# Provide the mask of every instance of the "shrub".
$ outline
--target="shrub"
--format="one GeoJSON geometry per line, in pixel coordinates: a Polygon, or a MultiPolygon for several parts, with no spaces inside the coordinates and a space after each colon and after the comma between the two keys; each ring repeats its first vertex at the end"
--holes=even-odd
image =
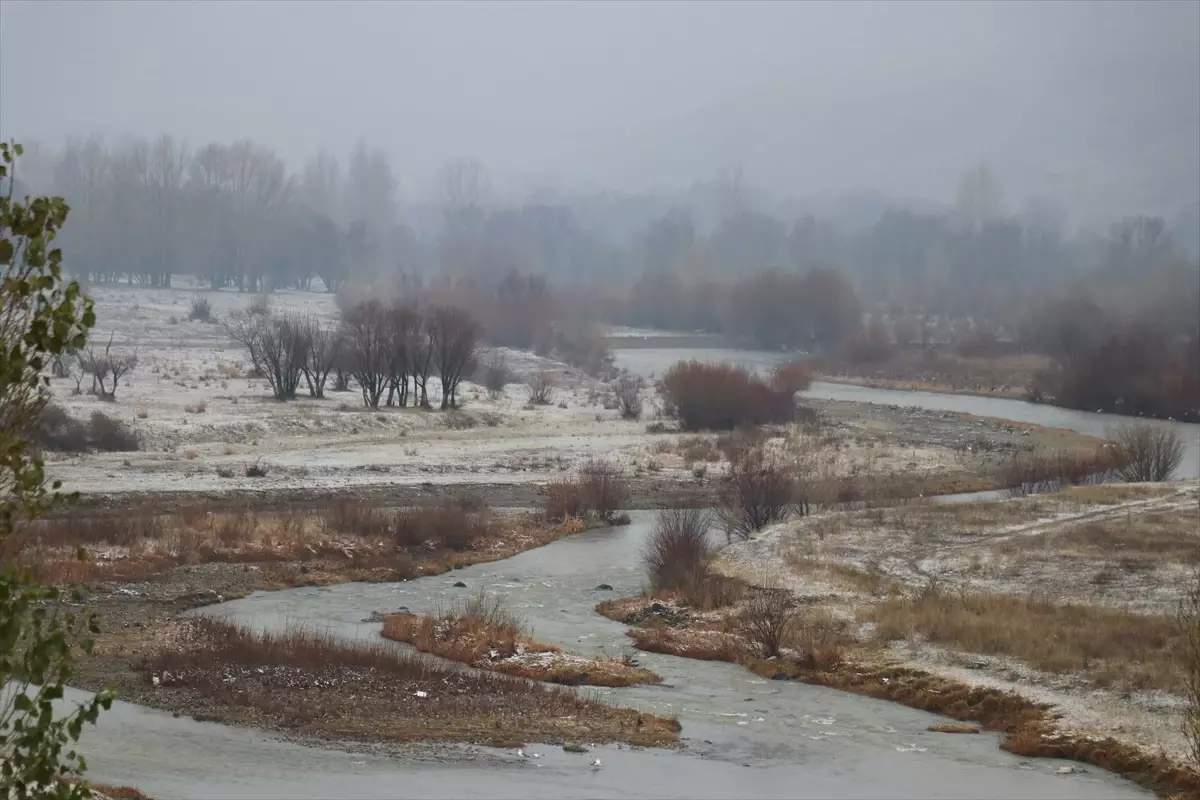
{"type": "Polygon", "coordinates": [[[212,305],[208,298],[200,294],[196,293],[192,295],[190,307],[187,319],[191,321],[214,322],[212,305]]]}
{"type": "Polygon", "coordinates": [[[258,460],[246,466],[244,470],[245,477],[252,478],[260,478],[265,477],[269,474],[270,468],[268,464],[260,460],[258,460]]]}
{"type": "Polygon", "coordinates": [[[796,613],[795,603],[790,592],[783,590],[764,589],[755,593],[742,611],[740,618],[741,626],[747,637],[758,649],[762,658],[772,658],[778,656],[789,627],[796,613]]]}
{"type": "Polygon", "coordinates": [[[879,322],[874,322],[861,329],[847,341],[842,350],[844,358],[852,364],[869,364],[885,362],[894,355],[895,348],[885,327],[879,322]]]}
{"type": "Polygon", "coordinates": [[[530,404],[543,406],[552,404],[554,382],[553,375],[546,371],[539,371],[532,376],[527,386],[530,404]]]}
{"type": "Polygon", "coordinates": [[[559,523],[569,517],[581,517],[585,514],[586,510],[580,485],[576,480],[558,480],[547,484],[544,505],[544,514],[547,520],[559,523]]]}
{"type": "Polygon", "coordinates": [[[1185,448],[1183,438],[1175,431],[1165,427],[1144,423],[1120,425],[1110,437],[1110,443],[1120,464],[1116,471],[1123,480],[1130,482],[1159,482],[1168,480],[1182,461],[1185,448]]]}
{"type": "Polygon", "coordinates": [[[52,452],[73,453],[85,453],[90,449],[88,429],[84,423],[72,417],[60,406],[48,403],[41,411],[30,437],[36,447],[52,452]]]}
{"type": "Polygon", "coordinates": [[[731,462],[728,474],[722,479],[720,494],[721,505],[717,513],[722,527],[728,537],[748,538],[753,532],[785,519],[791,514],[796,502],[796,481],[787,469],[766,456],[762,448],[758,447],[746,451],[731,462]]]}
{"type": "Polygon", "coordinates": [[[1012,494],[1020,496],[1043,492],[1056,491],[1066,486],[1106,482],[1122,467],[1121,456],[1112,448],[1100,448],[1088,453],[1080,453],[1065,451],[1019,453],[1012,455],[1002,468],[1001,478],[1012,494]]]}
{"type": "Polygon", "coordinates": [[[661,387],[665,413],[678,420],[684,430],[729,430],[740,426],[787,422],[793,418],[795,410],[792,394],[780,391],[744,368],[726,364],[708,364],[697,361],[678,362],[663,377],[661,387]]]}
{"type": "Polygon", "coordinates": [[[131,452],[140,450],[140,441],[135,432],[126,423],[95,410],[90,416],[88,426],[88,438],[90,446],[96,450],[107,452],[131,452]]]}
{"type": "Polygon", "coordinates": [[[797,361],[792,361],[778,364],[772,372],[771,386],[777,391],[792,395],[810,388],[812,381],[812,372],[807,364],[797,361]]]}
{"type": "Polygon", "coordinates": [[[503,355],[497,350],[493,352],[483,370],[483,384],[491,399],[496,400],[502,395],[509,378],[509,372],[503,355]]]}
{"type": "Polygon", "coordinates": [[[561,521],[569,517],[582,517],[590,513],[612,524],[615,513],[628,501],[628,486],[624,477],[616,467],[604,461],[595,460],[585,463],[573,478],[552,482],[547,486],[544,512],[547,519],[553,521],[561,521]]]}
{"type": "Polygon", "coordinates": [[[672,509],[659,512],[653,529],[647,541],[643,554],[643,560],[650,585],[656,589],[680,589],[692,584],[702,576],[712,555],[712,550],[708,535],[713,521],[709,511],[702,509],[672,509]]]}
{"type": "Polygon", "coordinates": [[[643,410],[643,403],[641,395],[642,383],[640,378],[630,375],[624,375],[613,384],[613,389],[617,399],[620,412],[623,419],[636,420],[640,418],[643,410]]]}
{"type": "Polygon", "coordinates": [[[99,411],[93,412],[87,423],[73,418],[60,406],[49,404],[42,410],[36,426],[31,435],[31,439],[35,446],[48,451],[67,453],[83,453],[95,451],[110,452],[131,452],[140,450],[140,440],[134,431],[126,424],[99,411]]]}
{"type": "Polygon", "coordinates": [[[610,463],[599,460],[592,460],[580,467],[578,479],[581,489],[582,500],[586,508],[606,520],[611,522],[614,513],[627,504],[629,496],[628,484],[620,470],[610,463]]]}

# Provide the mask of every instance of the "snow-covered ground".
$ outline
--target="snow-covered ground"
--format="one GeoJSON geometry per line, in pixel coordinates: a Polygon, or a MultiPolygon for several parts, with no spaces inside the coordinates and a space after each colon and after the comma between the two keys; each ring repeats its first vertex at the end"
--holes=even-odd
{"type": "MultiPolygon", "coordinates": [[[[227,334],[222,324],[187,320],[194,290],[187,286],[169,289],[93,286],[88,291],[95,301],[98,323],[89,341],[100,351],[111,341],[113,352],[138,354],[138,367],[120,383],[113,403],[86,393],[76,394],[74,378],[53,380],[54,400],[78,418],[99,410],[130,424],[142,439],[142,452],[49,457],[47,470],[69,490],[102,492],[290,487],[331,487],[401,482],[541,481],[595,457],[616,459],[645,437],[645,423],[620,421],[605,386],[561,364],[518,351],[503,351],[516,382],[539,370],[553,371],[559,384],[551,406],[528,407],[524,383],[511,383],[499,399],[490,399],[482,388],[468,382],[459,393],[464,410],[458,415],[399,408],[364,409],[359,392],[327,392],[324,399],[304,397],[284,404],[273,400],[265,381],[250,377],[248,356],[227,334]],[[245,478],[245,465],[261,461],[270,468],[266,478],[245,478]]],[[[332,294],[283,291],[269,296],[272,309],[311,313],[327,323],[338,318],[332,294]]],[[[230,291],[204,292],[218,321],[254,301],[254,296],[230,291]]]]}

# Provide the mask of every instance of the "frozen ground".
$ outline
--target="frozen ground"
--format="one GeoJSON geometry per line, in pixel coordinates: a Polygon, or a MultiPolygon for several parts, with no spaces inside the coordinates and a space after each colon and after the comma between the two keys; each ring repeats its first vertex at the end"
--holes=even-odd
{"type": "MultiPolygon", "coordinates": [[[[722,551],[722,569],[761,584],[785,587],[813,601],[822,602],[851,619],[878,592],[912,591],[933,581],[943,588],[1022,595],[1033,593],[1059,603],[1108,606],[1133,613],[1172,614],[1200,550],[1200,483],[1190,481],[1172,484],[1080,487],[1056,495],[958,504],[922,502],[885,510],[822,513],[777,525],[750,540],[729,545],[722,551]]],[[[1069,676],[1044,674],[1014,659],[953,651],[913,640],[894,644],[887,658],[973,685],[1001,688],[1056,707],[1065,729],[1115,738],[1182,758],[1186,746],[1180,731],[1183,699],[1160,691],[1123,692],[1099,688],[1069,676]]]]}
{"type": "MultiPolygon", "coordinates": [[[[407,408],[364,409],[358,392],[328,392],[324,400],[305,397],[286,404],[274,401],[264,380],[249,377],[248,357],[219,324],[186,320],[193,291],[189,288],[166,289],[91,287],[99,323],[92,337],[93,347],[103,348],[111,335],[114,352],[137,352],[138,368],[121,382],[114,403],[74,392],[74,379],[58,379],[52,386],[56,401],[78,418],[99,410],[130,423],[142,438],[143,452],[49,457],[48,471],[69,489],[89,493],[331,487],[387,483],[543,481],[592,457],[615,458],[645,436],[644,423],[623,422],[605,403],[604,387],[576,371],[524,352],[504,351],[517,381],[540,369],[554,372],[559,383],[552,406],[528,408],[524,383],[510,383],[502,397],[492,401],[478,385],[465,386],[463,413],[450,415],[407,408]],[[245,467],[259,461],[270,468],[265,478],[246,478],[245,467]]],[[[330,323],[337,318],[333,295],[302,292],[280,292],[269,296],[272,308],[309,312],[330,323]]],[[[218,320],[251,302],[252,296],[225,291],[205,293],[218,320]]]]}
{"type": "MultiPolygon", "coordinates": [[[[170,289],[93,286],[89,290],[96,303],[98,323],[90,341],[101,350],[111,337],[113,351],[138,354],[138,368],[121,381],[114,403],[75,390],[75,379],[58,379],[52,386],[56,401],[78,418],[99,410],[130,423],[142,439],[142,452],[49,456],[47,470],[68,489],[90,494],[307,490],[420,485],[541,484],[596,457],[611,460],[626,468],[631,476],[695,486],[695,465],[669,454],[677,435],[648,435],[646,425],[655,415],[652,390],[645,389],[647,413],[641,422],[621,421],[608,388],[578,371],[528,353],[503,351],[515,381],[494,401],[479,385],[465,385],[462,413],[448,414],[398,408],[364,409],[358,392],[327,392],[323,400],[306,397],[287,403],[274,402],[265,381],[250,376],[247,354],[233,342],[220,322],[187,321],[194,289],[185,285],[170,289]],[[551,406],[529,407],[524,382],[534,371],[552,371],[558,386],[551,406]],[[266,465],[265,477],[246,477],[247,465],[266,465]]],[[[826,454],[825,471],[842,472],[965,468],[964,445],[985,437],[1009,445],[1029,443],[1018,426],[941,412],[866,406],[819,402],[843,441],[826,454]],[[891,430],[896,434],[890,444],[879,443],[891,430]]],[[[338,317],[334,297],[326,293],[282,291],[268,296],[271,308],[309,313],[330,324],[338,317]]],[[[203,292],[219,321],[256,298],[234,291],[203,292]]],[[[722,467],[714,463],[706,474],[716,475],[722,467]]]]}

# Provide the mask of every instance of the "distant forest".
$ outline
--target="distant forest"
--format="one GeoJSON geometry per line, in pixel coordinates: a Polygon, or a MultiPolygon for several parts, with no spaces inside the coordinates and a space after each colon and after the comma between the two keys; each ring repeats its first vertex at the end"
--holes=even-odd
{"type": "Polygon", "coordinates": [[[567,193],[550,187],[530,194],[522,205],[496,203],[485,165],[469,158],[443,165],[437,201],[402,202],[394,169],[384,151],[360,142],[344,161],[323,150],[294,171],[269,147],[248,141],[193,147],[165,135],[154,140],[79,138],[58,149],[27,146],[14,189],[63,195],[72,209],[61,243],[69,270],[88,282],[170,287],[174,275],[189,274],[211,287],[257,292],[286,288],[434,294],[472,309],[494,341],[529,347],[539,324],[567,315],[643,327],[719,332],[766,348],[833,349],[872,321],[900,344],[961,338],[967,334],[1005,341],[1030,341],[1051,302],[1105,310],[1081,322],[1151,326],[1169,339],[1196,341],[1200,302],[1200,204],[1193,204],[1171,219],[1133,214],[1101,230],[1070,230],[1067,210],[1047,200],[1024,202],[1019,211],[1009,210],[1000,180],[984,165],[964,173],[955,198],[916,206],[874,199],[813,210],[767,200],[732,169],[675,194],[567,193]]]}

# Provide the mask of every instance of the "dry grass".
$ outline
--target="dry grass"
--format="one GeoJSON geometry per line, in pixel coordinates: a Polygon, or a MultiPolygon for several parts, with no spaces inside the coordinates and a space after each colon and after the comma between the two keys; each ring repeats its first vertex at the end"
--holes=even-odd
{"type": "Polygon", "coordinates": [[[383,618],[382,637],[413,645],[417,650],[485,670],[564,685],[621,686],[661,682],[661,678],[653,672],[637,666],[628,659],[602,658],[586,658],[562,653],[560,648],[539,641],[525,634],[523,625],[482,596],[453,611],[431,616],[407,614],[392,614],[383,618]]]}
{"type": "Polygon", "coordinates": [[[265,564],[273,585],[336,583],[348,580],[401,580],[507,556],[546,543],[572,530],[564,525],[550,525],[530,517],[498,517],[485,510],[466,511],[460,504],[448,503],[434,507],[402,510],[343,502],[318,511],[206,513],[195,509],[164,516],[145,510],[119,515],[69,515],[36,522],[22,530],[20,556],[47,582],[58,585],[108,580],[134,580],[181,566],[209,563],[265,564]],[[74,551],[82,545],[88,552],[87,560],[79,562],[74,551]]]}
{"type": "Polygon", "coordinates": [[[1022,553],[1042,551],[1044,555],[1086,556],[1111,560],[1123,569],[1148,569],[1167,564],[1200,565],[1200,521],[1195,510],[1150,511],[1133,511],[1122,517],[1065,524],[1044,532],[1004,542],[996,547],[999,552],[1022,553]]]}
{"type": "Polygon", "coordinates": [[[927,354],[918,350],[900,349],[884,363],[856,364],[844,359],[822,359],[817,364],[820,375],[874,387],[1007,397],[1024,397],[1033,378],[1050,363],[1044,356],[1032,354],[1006,355],[991,357],[970,357],[946,352],[927,354]]]}
{"type": "Polygon", "coordinates": [[[981,592],[950,592],[932,586],[909,597],[887,599],[862,611],[863,620],[876,623],[877,636],[884,641],[903,639],[918,634],[929,642],[966,652],[1012,657],[1045,672],[1078,676],[1100,686],[1130,689],[1158,689],[1181,692],[1180,672],[1183,664],[1183,638],[1170,617],[1132,614],[1107,608],[1055,603],[1037,597],[981,592]]]}
{"type": "Polygon", "coordinates": [[[959,723],[940,723],[929,725],[926,730],[930,732],[940,733],[961,734],[979,734],[981,729],[975,725],[959,723]]]}
{"type": "Polygon", "coordinates": [[[211,719],[362,741],[408,741],[435,739],[507,746],[531,740],[555,743],[578,741],[623,741],[643,745],[660,745],[678,740],[678,722],[606,705],[564,689],[508,677],[464,670],[400,651],[386,644],[347,643],[311,631],[293,630],[279,634],[258,634],[215,620],[190,620],[182,625],[182,635],[145,661],[145,680],[158,679],[155,697],[168,706],[183,704],[211,719]]]}

